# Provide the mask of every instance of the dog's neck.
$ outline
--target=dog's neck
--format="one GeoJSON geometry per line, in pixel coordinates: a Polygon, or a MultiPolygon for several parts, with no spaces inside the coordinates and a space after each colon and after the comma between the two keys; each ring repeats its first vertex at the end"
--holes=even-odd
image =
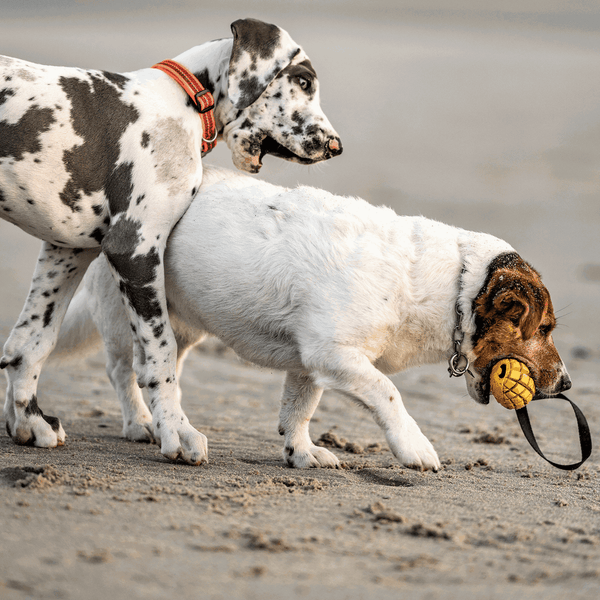
{"type": "Polygon", "coordinates": [[[514,252],[513,248],[504,241],[487,234],[467,232],[459,237],[459,248],[462,262],[460,269],[456,307],[461,312],[460,326],[464,334],[461,350],[472,360],[472,346],[471,339],[476,330],[475,315],[473,308],[473,302],[485,284],[490,263],[500,254],[507,252],[514,252]]]}
{"type": "Polygon", "coordinates": [[[213,96],[215,103],[214,115],[218,132],[222,132],[224,125],[231,120],[232,104],[228,96],[228,77],[229,65],[233,44],[232,37],[219,40],[215,40],[193,48],[177,56],[174,60],[182,64],[193,73],[204,87],[210,91],[213,96]]]}

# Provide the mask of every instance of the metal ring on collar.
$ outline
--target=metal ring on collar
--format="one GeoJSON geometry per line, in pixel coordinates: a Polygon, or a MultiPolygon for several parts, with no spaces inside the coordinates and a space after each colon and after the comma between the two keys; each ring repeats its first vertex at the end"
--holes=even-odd
{"type": "Polygon", "coordinates": [[[218,132],[216,128],[215,127],[215,132],[214,137],[210,140],[205,139],[204,137],[202,138],[204,142],[209,143],[209,144],[214,142],[217,138],[218,136],[218,132]]]}
{"type": "Polygon", "coordinates": [[[459,377],[464,375],[469,370],[470,362],[467,356],[461,352],[456,352],[449,360],[449,365],[448,372],[450,373],[450,377],[459,377]],[[459,367],[460,363],[463,359],[467,362],[464,367],[459,367]]]}

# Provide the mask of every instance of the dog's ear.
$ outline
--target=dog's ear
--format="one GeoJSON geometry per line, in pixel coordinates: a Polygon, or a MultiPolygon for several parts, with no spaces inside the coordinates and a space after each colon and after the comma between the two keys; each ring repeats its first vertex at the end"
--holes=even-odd
{"type": "Polygon", "coordinates": [[[530,339],[536,332],[549,306],[550,298],[537,273],[532,275],[519,272],[504,271],[496,274],[489,291],[488,304],[495,319],[502,320],[509,320],[517,329],[524,340],[530,339]]]}
{"type": "Polygon", "coordinates": [[[254,19],[240,19],[230,25],[234,36],[232,52],[229,65],[228,88],[228,95],[233,104],[239,109],[246,108],[256,101],[270,83],[290,62],[301,50],[300,46],[293,41],[287,32],[277,26],[254,19]]]}

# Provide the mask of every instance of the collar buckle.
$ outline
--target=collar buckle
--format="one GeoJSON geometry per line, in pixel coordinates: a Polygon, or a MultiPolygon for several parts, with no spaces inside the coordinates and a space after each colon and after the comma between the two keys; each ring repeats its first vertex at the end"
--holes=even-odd
{"type": "Polygon", "coordinates": [[[202,89],[195,94],[194,98],[198,112],[201,114],[207,113],[208,111],[213,110],[215,106],[214,104],[214,100],[208,89],[202,89]],[[203,108],[202,103],[200,99],[203,96],[208,93],[209,95],[208,100],[212,102],[203,108]]]}

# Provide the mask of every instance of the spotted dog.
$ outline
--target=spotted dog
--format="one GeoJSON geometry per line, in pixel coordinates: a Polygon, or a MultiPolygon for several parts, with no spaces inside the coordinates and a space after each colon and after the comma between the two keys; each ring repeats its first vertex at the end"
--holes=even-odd
{"type": "MultiPolygon", "coordinates": [[[[208,167],[200,192],[172,233],[165,257],[166,290],[171,318],[178,344],[178,370],[182,368],[186,353],[207,334],[214,334],[246,360],[262,366],[287,371],[280,413],[280,433],[285,436],[284,459],[292,467],[336,466],[340,463],[333,453],[310,442],[309,423],[325,388],[335,389],[369,410],[384,431],[391,450],[401,463],[411,467],[436,470],[441,466],[436,451],[403,406],[401,395],[386,375],[422,364],[448,360],[455,351],[456,306],[461,310],[462,351],[472,363],[466,375],[469,394],[479,403],[489,403],[489,371],[495,362],[510,355],[527,364],[540,394],[552,395],[568,389],[571,382],[550,335],[556,323],[550,296],[537,273],[505,242],[490,235],[462,230],[420,217],[400,217],[391,210],[307,187],[288,190],[234,172],[208,167]]],[[[72,301],[56,351],[58,357],[82,355],[103,337],[108,359],[107,371],[121,401],[125,436],[134,440],[152,419],[132,376],[128,324],[106,262],[100,257],[85,276],[83,290],[72,301]]]]}
{"type": "MultiPolygon", "coordinates": [[[[201,144],[203,132],[198,112],[182,88],[166,74],[152,67],[124,74],[34,64],[0,56],[0,216],[43,241],[31,288],[21,315],[5,345],[0,367],[7,369],[8,389],[4,411],[8,433],[16,443],[50,447],[63,443],[66,435],[58,419],[44,415],[37,404],[37,383],[43,363],[52,349],[69,302],[88,265],[102,251],[118,284],[127,309],[134,345],[134,367],[140,386],[148,387],[153,418],[150,434],[160,443],[164,456],[196,464],[206,455],[206,438],[190,425],[179,404],[176,368],[176,342],[168,319],[164,288],[163,256],[167,237],[196,194],[202,181],[201,144]]],[[[253,173],[259,171],[265,153],[303,164],[317,163],[341,153],[341,141],[320,108],[318,79],[308,57],[282,28],[246,18],[232,23],[233,38],[216,40],[194,48],[174,59],[191,71],[214,96],[216,129],[231,151],[235,167],[253,173]]]]}

